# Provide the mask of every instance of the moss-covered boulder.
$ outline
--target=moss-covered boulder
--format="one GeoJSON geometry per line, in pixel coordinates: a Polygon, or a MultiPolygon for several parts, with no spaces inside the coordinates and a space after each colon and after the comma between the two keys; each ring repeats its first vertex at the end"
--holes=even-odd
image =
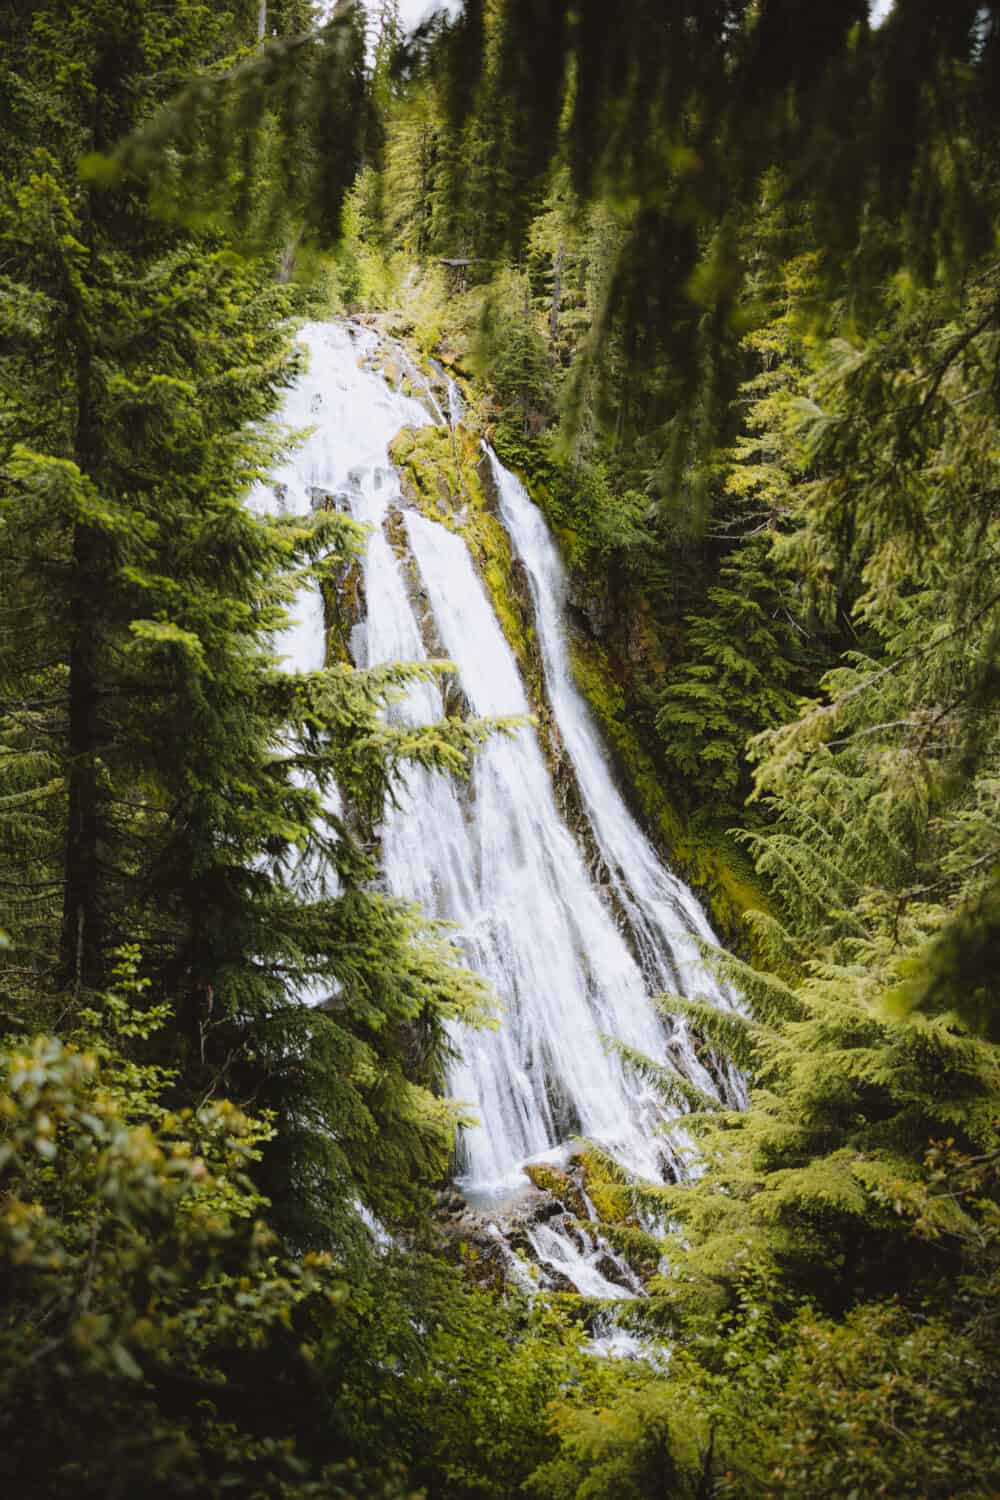
{"type": "Polygon", "coordinates": [[[584,1189],[602,1225],[609,1226],[634,1222],[631,1194],[627,1186],[611,1177],[603,1168],[600,1157],[590,1151],[583,1151],[576,1160],[584,1189]]]}
{"type": "Polygon", "coordinates": [[[402,429],[390,448],[390,456],[399,473],[404,497],[427,517],[462,535],[489,595],[503,633],[513,651],[535,709],[542,708],[541,667],[535,644],[535,631],[526,585],[514,558],[509,537],[498,516],[488,467],[477,436],[465,427],[428,426],[402,429]]]}
{"type": "Polygon", "coordinates": [[[529,1179],[536,1188],[550,1195],[559,1202],[572,1214],[582,1219],[587,1217],[586,1203],[580,1188],[569,1173],[547,1163],[526,1164],[524,1170],[529,1179]]]}

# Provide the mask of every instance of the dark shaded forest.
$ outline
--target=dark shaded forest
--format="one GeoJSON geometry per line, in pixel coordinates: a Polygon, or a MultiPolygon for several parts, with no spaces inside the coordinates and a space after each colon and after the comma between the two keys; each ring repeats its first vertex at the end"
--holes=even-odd
{"type": "MultiPolygon", "coordinates": [[[[1000,1495],[996,1426],[1000,1119],[1000,4],[898,0],[876,26],[865,0],[474,0],[407,30],[396,9],[290,0],[7,0],[0,27],[0,1477],[21,1496],[613,1500],[897,1500],[1000,1495]],[[458,714],[412,726],[393,713],[409,690],[446,670],[434,660],[361,665],[333,649],[317,671],[282,671],[276,641],[305,583],[334,598],[366,549],[366,529],[341,508],[263,514],[245,501],[302,440],[273,415],[303,369],[302,321],[359,319],[462,390],[468,456],[447,455],[463,493],[486,438],[543,510],[570,576],[574,669],[638,818],[707,906],[722,941],[703,956],[741,1004],[664,994],[656,1003],[748,1089],[739,1110],[633,1052],[626,1058],[694,1148],[678,1181],[643,1181],[590,1142],[585,1186],[602,1234],[643,1282],[626,1315],[639,1357],[597,1358],[587,1298],[527,1286],[440,1225],[464,1118],[447,1085],[460,1029],[496,1026],[496,996],[465,964],[456,931],[390,891],[380,872],[379,822],[412,765],[468,779],[484,746],[519,725],[458,714]]],[[[422,449],[393,450],[418,485],[422,449]]],[[[495,593],[513,587],[485,540],[495,593]]]]}

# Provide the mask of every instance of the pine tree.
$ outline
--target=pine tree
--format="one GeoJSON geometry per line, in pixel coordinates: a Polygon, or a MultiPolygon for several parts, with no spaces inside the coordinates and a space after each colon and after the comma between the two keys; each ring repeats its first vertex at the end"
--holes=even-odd
{"type": "MultiPolygon", "coordinates": [[[[4,213],[11,326],[3,372],[9,418],[5,432],[7,558],[13,586],[7,659],[16,673],[39,661],[46,686],[43,719],[31,726],[30,744],[47,744],[50,770],[55,734],[66,738],[59,772],[68,779],[62,846],[62,976],[78,984],[97,982],[105,903],[97,857],[110,809],[102,785],[101,751],[112,735],[108,699],[97,679],[103,654],[114,648],[103,632],[94,606],[121,606],[116,587],[124,554],[149,544],[147,519],[128,502],[151,485],[149,473],[135,467],[136,438],[146,433],[159,459],[166,456],[172,403],[186,393],[177,380],[178,353],[169,350],[170,369],[157,372],[155,346],[169,343],[162,314],[170,299],[207,295],[220,268],[209,268],[200,288],[189,251],[156,228],[128,193],[102,198],[80,185],[76,169],[81,153],[108,144],[135,123],[142,82],[156,68],[161,95],[176,84],[178,70],[232,45],[239,30],[231,12],[211,17],[196,7],[179,14],[172,25],[155,14],[104,6],[87,13],[50,6],[12,20],[4,81],[19,129],[8,144],[4,166],[9,189],[4,213]]],[[[43,894],[51,889],[52,866],[37,871],[43,894]]]]}
{"type": "Polygon", "coordinates": [[[931,1284],[946,1306],[948,1280],[990,1220],[992,1200],[928,1194],[928,1166],[943,1146],[971,1160],[992,1160],[999,1075],[994,1037],[1000,997],[986,957],[996,930],[996,697],[995,458],[983,437],[995,422],[996,271],[990,266],[969,280],[961,299],[902,288],[890,297],[886,325],[868,343],[834,339],[817,344],[804,395],[763,396],[773,420],[769,441],[792,519],[774,545],[818,613],[838,607],[837,580],[854,580],[853,613],[869,649],[853,649],[825,679],[823,696],[754,741],[755,790],[773,825],[746,835],[781,917],[754,917],[767,964],[719,957],[721,968],[746,997],[746,1016],[721,1015],[698,1003],[685,1008],[706,1035],[748,1070],[754,1086],[749,1111],[691,1117],[710,1167],[695,1185],[656,1195],[682,1225],[693,1250],[681,1263],[695,1278],[670,1294],[702,1309],[733,1295],[742,1264],[761,1261],[791,1287],[836,1309],[890,1291],[914,1298],[931,1284]],[[918,1212],[929,1231],[918,1252],[909,1231],[918,1212]]]}
{"type": "Polygon", "coordinates": [[[265,422],[296,367],[289,317],[298,294],[272,280],[272,265],[241,261],[215,239],[161,223],[128,184],[101,191],[77,178],[77,155],[135,124],[136,101],[177,78],[149,74],[150,59],[201,68],[232,38],[232,17],[209,18],[199,6],[168,18],[156,7],[77,12],[68,38],[79,68],[60,71],[55,9],[38,11],[12,53],[7,87],[43,104],[22,122],[48,142],[50,113],[62,109],[72,123],[62,159],[14,152],[6,217],[13,328],[0,378],[8,392],[1,549],[9,609],[3,624],[4,694],[3,831],[11,944],[1,972],[5,1007],[69,1018],[104,988],[123,942],[140,945],[150,1004],[170,1004],[175,1021],[161,1042],[187,1099],[227,1090],[266,1098],[286,1127],[262,1170],[303,1239],[349,1233],[358,1192],[385,1214],[406,1212],[446,1168],[455,1112],[436,1098],[449,1048],[444,1022],[482,1013],[485,994],[419,914],[374,892],[369,833],[400,765],[413,758],[460,774],[489,727],[455,721],[420,732],[383,723],[380,711],[433,665],[331,670],[297,677],[278,670],[273,641],[300,586],[357,553],[360,530],[335,512],[304,520],[259,516],[244,503],[287,439],[265,422]],[[334,871],[340,888],[300,889],[302,863],[334,871]],[[356,833],[327,808],[334,782],[358,816],[356,833]],[[303,1011],[301,998],[319,989],[332,999],[329,1013],[303,1011]],[[39,73],[52,83],[44,96],[27,91],[39,73]],[[114,42],[118,69],[110,80],[102,71],[114,42]]]}
{"type": "Polygon", "coordinates": [[[736,809],[742,802],[748,770],[744,755],[747,740],[756,732],[785,722],[795,710],[795,698],[788,685],[795,671],[796,635],[781,588],[769,565],[769,544],[760,538],[751,538],[720,568],[720,583],[707,589],[708,613],[689,617],[686,648],[693,658],[669,682],[655,719],[667,759],[694,790],[696,801],[736,809]]]}

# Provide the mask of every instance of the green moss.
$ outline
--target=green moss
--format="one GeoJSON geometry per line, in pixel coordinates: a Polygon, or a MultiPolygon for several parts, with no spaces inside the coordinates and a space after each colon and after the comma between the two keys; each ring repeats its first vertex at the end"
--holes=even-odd
{"type": "Polygon", "coordinates": [[[550,1164],[525,1164],[524,1171],[535,1187],[563,1203],[568,1211],[580,1218],[587,1218],[586,1204],[579,1187],[569,1174],[550,1164]]]}
{"type": "Polygon", "coordinates": [[[350,633],[362,614],[361,595],[363,576],[360,562],[355,561],[347,565],[336,582],[326,578],[321,586],[326,628],[326,661],[328,665],[337,662],[354,665],[350,649],[350,633]]]}
{"type": "Polygon", "coordinates": [[[390,456],[401,475],[405,491],[413,503],[432,519],[454,524],[455,514],[470,499],[481,499],[481,484],[467,460],[468,443],[462,434],[453,434],[448,428],[429,426],[403,429],[390,446],[390,456]]]}
{"type": "Polygon", "coordinates": [[[592,1152],[584,1151],[576,1159],[581,1171],[585,1190],[601,1222],[608,1225],[627,1223],[632,1213],[630,1190],[624,1184],[611,1180],[602,1169],[600,1161],[592,1152]]]}
{"type": "Polygon", "coordinates": [[[540,669],[530,615],[523,606],[514,572],[510,539],[495,513],[483,479],[483,460],[477,436],[463,427],[453,431],[442,427],[404,428],[390,447],[390,458],[400,474],[405,496],[427,517],[462,535],[486,588],[502,630],[516,658],[531,697],[539,701],[540,669]]]}

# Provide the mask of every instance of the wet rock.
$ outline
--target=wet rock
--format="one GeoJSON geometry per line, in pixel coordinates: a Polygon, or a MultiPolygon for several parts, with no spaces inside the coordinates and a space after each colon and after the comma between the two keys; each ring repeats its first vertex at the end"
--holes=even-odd
{"type": "Polygon", "coordinates": [[[438,1213],[446,1214],[450,1217],[465,1215],[468,1207],[464,1198],[453,1186],[440,1190],[436,1196],[436,1209],[438,1213]]]}
{"type": "Polygon", "coordinates": [[[536,1210],[534,1218],[534,1223],[545,1223],[557,1217],[564,1215],[565,1205],[558,1199],[550,1198],[543,1201],[536,1210]]]}
{"type": "Polygon", "coordinates": [[[542,1270],[541,1281],[547,1290],[578,1295],[578,1291],[568,1276],[556,1270],[547,1264],[542,1270]]]}
{"type": "Polygon", "coordinates": [[[608,1281],[630,1291],[628,1271],[609,1253],[603,1253],[592,1262],[594,1269],[608,1281]]]}
{"type": "Polygon", "coordinates": [[[609,587],[594,576],[581,577],[577,575],[571,575],[568,596],[568,604],[586,623],[591,634],[601,641],[606,637],[614,622],[611,617],[609,587]]]}
{"type": "Polygon", "coordinates": [[[585,1201],[579,1187],[568,1173],[546,1163],[526,1165],[524,1169],[526,1174],[537,1189],[554,1197],[570,1212],[579,1217],[588,1217],[585,1201]]]}
{"type": "Polygon", "coordinates": [[[333,577],[324,581],[322,588],[328,659],[352,663],[357,644],[356,633],[363,629],[362,623],[366,607],[363,567],[356,559],[342,565],[333,577]]]}

